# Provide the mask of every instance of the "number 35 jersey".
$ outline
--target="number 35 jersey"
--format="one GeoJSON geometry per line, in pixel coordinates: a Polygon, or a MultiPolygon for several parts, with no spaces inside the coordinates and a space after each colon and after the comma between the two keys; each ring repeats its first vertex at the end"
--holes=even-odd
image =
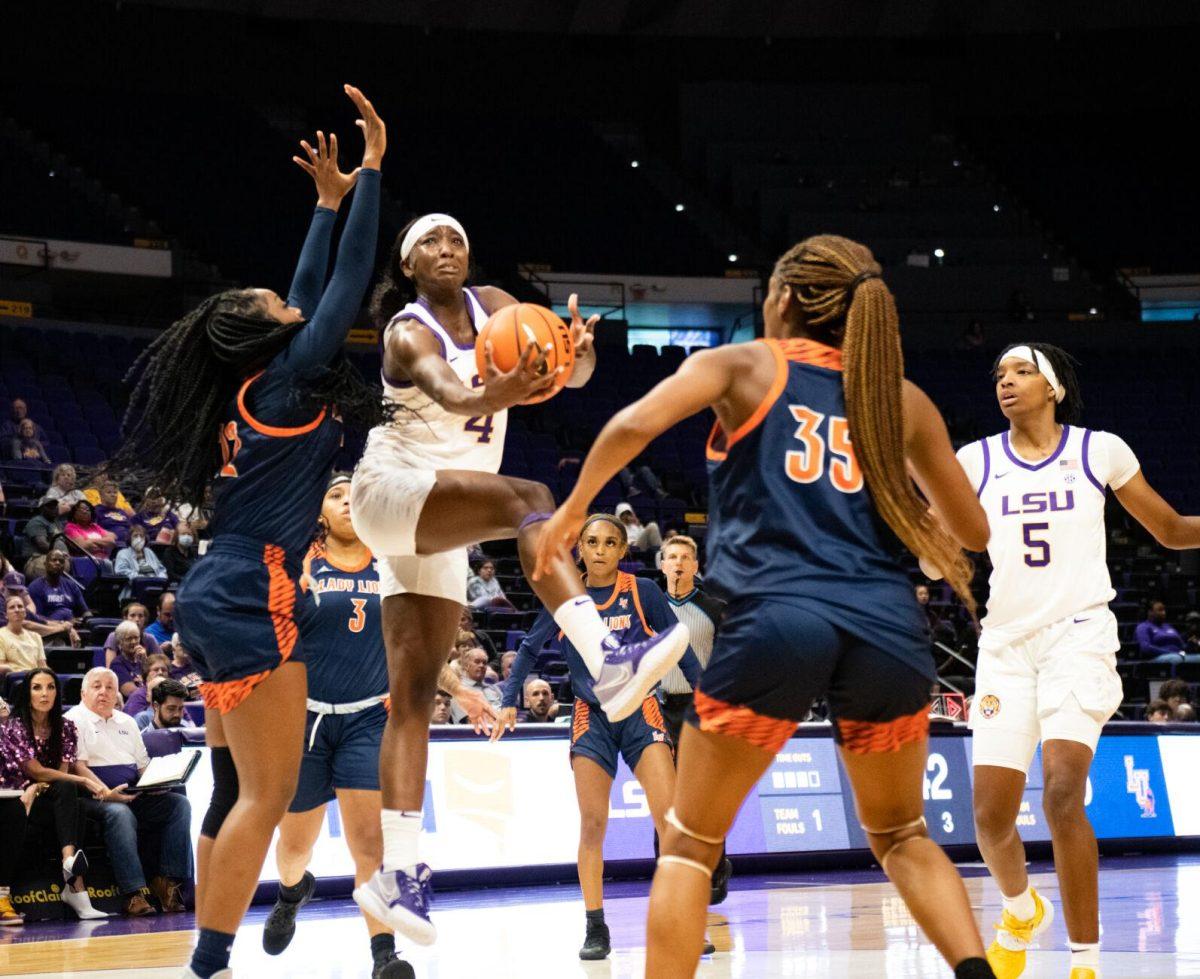
{"type": "Polygon", "coordinates": [[[981,646],[994,649],[1050,624],[1111,601],[1115,596],[1106,562],[1105,487],[1120,488],[1139,471],[1139,463],[1128,445],[1114,434],[1064,425],[1057,448],[1047,458],[1033,463],[1020,457],[1013,448],[1007,431],[964,446],[957,455],[978,494],[990,524],[989,556],[993,565],[981,646]]]}
{"type": "Polygon", "coordinates": [[[776,361],[776,378],[755,413],[732,434],[715,425],[707,449],[710,479],[710,524],[707,541],[708,583],[719,596],[732,601],[752,597],[799,605],[845,631],[932,676],[926,622],[904,570],[892,553],[900,546],[876,512],[852,447],[843,393],[841,351],[810,340],[764,340],[776,361]]]}
{"type": "MultiPolygon", "coordinates": [[[[413,468],[427,470],[454,469],[498,473],[503,455],[507,421],[507,409],[488,416],[468,417],[448,411],[406,380],[390,378],[385,373],[382,378],[385,399],[399,408],[393,420],[372,430],[365,454],[413,468]]],[[[427,327],[439,345],[441,354],[462,383],[469,387],[480,387],[484,381],[477,375],[474,344],[460,348],[423,300],[405,305],[382,332],[384,344],[390,330],[401,320],[414,320],[427,327]]],[[[487,321],[488,315],[474,291],[468,288],[462,292],[477,335],[487,321]]]]}
{"type": "Polygon", "coordinates": [[[320,541],[312,544],[304,559],[304,574],[300,584],[307,594],[299,621],[308,670],[308,696],[324,703],[351,703],[388,693],[388,674],[382,630],[379,577],[376,560],[372,557],[357,567],[343,567],[330,559],[320,541]]]}

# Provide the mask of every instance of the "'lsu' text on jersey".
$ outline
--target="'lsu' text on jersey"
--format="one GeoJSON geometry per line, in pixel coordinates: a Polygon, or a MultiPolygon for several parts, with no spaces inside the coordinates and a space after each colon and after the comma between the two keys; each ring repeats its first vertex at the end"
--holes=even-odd
{"type": "Polygon", "coordinates": [[[1112,600],[1115,595],[1106,563],[1105,486],[1118,489],[1137,473],[1140,465],[1127,443],[1110,433],[1064,425],[1057,448],[1045,459],[1031,463],[1016,454],[1007,431],[964,446],[957,455],[978,493],[992,532],[987,549],[993,565],[981,646],[1003,645],[1047,625],[1112,600]]]}
{"type": "Polygon", "coordinates": [[[716,423],[708,447],[711,494],[707,581],[716,595],[731,600],[746,596],[803,606],[844,631],[888,652],[929,677],[933,675],[926,624],[905,571],[885,547],[886,529],[877,515],[852,448],[843,393],[840,350],[809,340],[765,340],[776,361],[776,378],[757,411],[738,430],[727,434],[716,423]]]}

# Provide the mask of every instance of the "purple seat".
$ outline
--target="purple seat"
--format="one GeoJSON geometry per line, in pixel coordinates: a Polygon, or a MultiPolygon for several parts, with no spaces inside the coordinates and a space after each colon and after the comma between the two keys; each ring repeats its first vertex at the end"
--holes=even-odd
{"type": "Polygon", "coordinates": [[[149,728],[141,734],[148,753],[151,758],[176,754],[181,750],[183,740],[181,734],[177,730],[149,728]]]}

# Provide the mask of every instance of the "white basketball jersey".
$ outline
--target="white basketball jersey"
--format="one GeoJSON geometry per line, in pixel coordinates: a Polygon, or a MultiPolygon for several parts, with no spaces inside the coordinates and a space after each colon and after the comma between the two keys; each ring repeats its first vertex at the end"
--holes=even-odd
{"type": "MultiPolygon", "coordinates": [[[[372,430],[366,451],[381,450],[395,454],[402,464],[429,470],[456,469],[495,473],[499,470],[503,454],[507,422],[507,410],[484,416],[469,417],[449,412],[426,395],[414,384],[390,379],[383,374],[384,398],[405,409],[396,412],[394,420],[372,430]]],[[[474,344],[461,348],[434,316],[430,308],[421,302],[407,304],[389,323],[382,334],[385,346],[388,333],[398,321],[416,319],[430,330],[441,346],[443,358],[465,386],[478,388],[483,382],[476,370],[474,344]]],[[[489,316],[472,290],[464,288],[464,296],[477,334],[489,316]]]]}
{"type": "Polygon", "coordinates": [[[980,647],[996,648],[1049,624],[1112,600],[1115,595],[1106,563],[1105,486],[1118,489],[1137,473],[1140,464],[1124,440],[1109,433],[1064,426],[1059,444],[1049,457],[1034,463],[1017,456],[1006,432],[964,446],[957,455],[977,491],[990,525],[989,554],[993,567],[980,647]]]}

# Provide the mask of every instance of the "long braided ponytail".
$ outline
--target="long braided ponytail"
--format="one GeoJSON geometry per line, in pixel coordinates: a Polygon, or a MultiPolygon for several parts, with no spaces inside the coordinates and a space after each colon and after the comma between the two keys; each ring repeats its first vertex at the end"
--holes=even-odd
{"type": "Polygon", "coordinates": [[[881,277],[881,269],[868,248],[847,238],[821,234],[796,244],[778,260],[774,274],[794,290],[807,326],[841,344],[844,363],[843,386],[849,426],[855,453],[877,512],[910,551],[938,568],[973,615],[976,605],[970,586],[974,570],[962,550],[933,517],[915,489],[906,469],[902,401],[903,363],[895,299],[881,277]]]}
{"type": "MultiPolygon", "coordinates": [[[[124,380],[133,387],[122,425],[124,441],[104,467],[107,474],[141,485],[153,483],[172,504],[189,503],[198,508],[222,463],[218,430],[227,406],[245,379],[263,368],[288,344],[304,322],[284,324],[264,314],[261,298],[251,290],[231,290],[209,297],[157,337],[139,356],[124,380]]],[[[380,392],[368,385],[343,353],[330,365],[297,377],[294,407],[316,411],[334,403],[345,422],[363,428],[378,424],[383,418],[380,392]]]]}

